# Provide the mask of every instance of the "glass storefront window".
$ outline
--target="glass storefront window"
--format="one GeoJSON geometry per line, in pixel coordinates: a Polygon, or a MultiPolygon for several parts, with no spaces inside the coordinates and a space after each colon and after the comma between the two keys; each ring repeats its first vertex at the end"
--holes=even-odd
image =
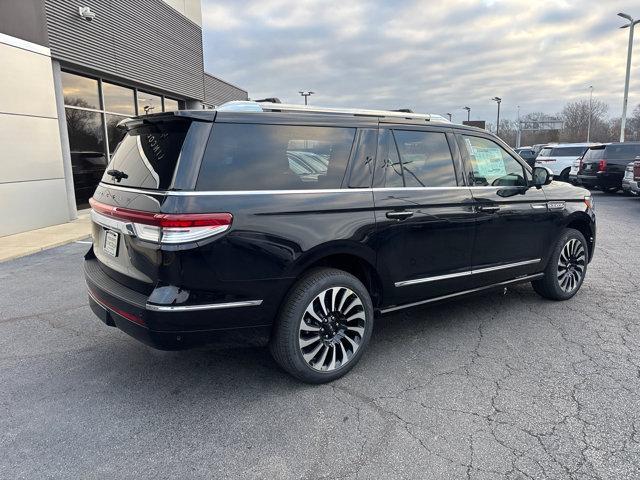
{"type": "Polygon", "coordinates": [[[138,91],[138,115],[143,115],[157,113],[162,113],[162,100],[160,96],[155,95],[142,91],[138,91]]]}
{"type": "Polygon", "coordinates": [[[179,110],[179,106],[178,101],[173,99],[167,98],[165,96],[164,103],[165,111],[175,111],[179,110]]]}
{"type": "Polygon", "coordinates": [[[105,148],[104,130],[102,113],[86,111],[72,108],[66,108],[66,118],[69,137],[76,202],[80,206],[84,205],[92,195],[108,163],[105,148]]]}
{"type": "Polygon", "coordinates": [[[106,114],[107,135],[108,137],[109,153],[113,154],[118,144],[122,139],[126,132],[125,130],[116,128],[119,122],[127,117],[125,116],[106,114]]]}
{"type": "Polygon", "coordinates": [[[103,81],[102,85],[103,89],[103,95],[105,110],[110,112],[119,113],[128,116],[135,116],[135,104],[134,89],[124,87],[103,81]]]}
{"type": "Polygon", "coordinates": [[[97,80],[90,78],[65,72],[61,72],[64,100],[65,105],[71,105],[85,108],[100,109],[99,89],[97,80]]]}

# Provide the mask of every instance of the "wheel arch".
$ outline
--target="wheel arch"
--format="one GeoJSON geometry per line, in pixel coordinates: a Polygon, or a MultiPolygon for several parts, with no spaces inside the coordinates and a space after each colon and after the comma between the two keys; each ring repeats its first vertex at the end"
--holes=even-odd
{"type": "Polygon", "coordinates": [[[575,212],[569,216],[565,225],[565,228],[571,228],[581,232],[587,241],[589,253],[589,261],[593,258],[595,243],[595,232],[592,226],[592,220],[585,212],[575,212]]]}

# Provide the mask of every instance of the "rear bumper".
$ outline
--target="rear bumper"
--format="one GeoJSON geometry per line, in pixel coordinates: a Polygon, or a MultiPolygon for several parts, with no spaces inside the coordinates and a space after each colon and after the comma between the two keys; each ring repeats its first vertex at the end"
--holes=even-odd
{"type": "Polygon", "coordinates": [[[148,297],[117,282],[103,272],[97,259],[88,257],[83,265],[91,309],[105,324],[116,327],[145,344],[163,350],[178,350],[205,344],[215,340],[222,331],[245,328],[256,328],[267,327],[271,324],[273,316],[272,308],[261,299],[256,299],[201,305],[163,305],[148,303],[148,297]]]}
{"type": "Polygon", "coordinates": [[[593,187],[621,187],[622,179],[621,175],[610,174],[604,173],[605,174],[587,175],[581,175],[579,174],[577,178],[581,185],[593,187]]]}

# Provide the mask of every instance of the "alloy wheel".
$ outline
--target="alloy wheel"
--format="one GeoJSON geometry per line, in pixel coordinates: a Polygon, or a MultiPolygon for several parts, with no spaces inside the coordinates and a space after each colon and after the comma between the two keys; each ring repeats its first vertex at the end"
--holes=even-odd
{"type": "Polygon", "coordinates": [[[586,264],[586,252],[582,242],[574,238],[567,241],[562,250],[558,262],[557,275],[559,286],[563,291],[568,293],[579,287],[584,275],[586,264]]]}
{"type": "Polygon", "coordinates": [[[332,287],[323,291],[314,298],[307,307],[300,321],[299,334],[299,348],[306,363],[312,368],[319,371],[331,371],[341,368],[352,359],[359,348],[364,337],[365,327],[367,321],[364,306],[358,295],[347,287],[332,287]]]}

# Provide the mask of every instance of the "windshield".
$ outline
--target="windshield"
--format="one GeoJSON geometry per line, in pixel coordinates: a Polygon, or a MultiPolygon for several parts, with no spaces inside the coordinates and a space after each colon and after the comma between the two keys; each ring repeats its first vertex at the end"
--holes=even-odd
{"type": "Polygon", "coordinates": [[[119,185],[151,189],[166,189],[170,187],[173,176],[178,160],[189,126],[189,122],[166,122],[161,125],[147,125],[128,131],[118,146],[102,178],[102,182],[119,185]]]}

